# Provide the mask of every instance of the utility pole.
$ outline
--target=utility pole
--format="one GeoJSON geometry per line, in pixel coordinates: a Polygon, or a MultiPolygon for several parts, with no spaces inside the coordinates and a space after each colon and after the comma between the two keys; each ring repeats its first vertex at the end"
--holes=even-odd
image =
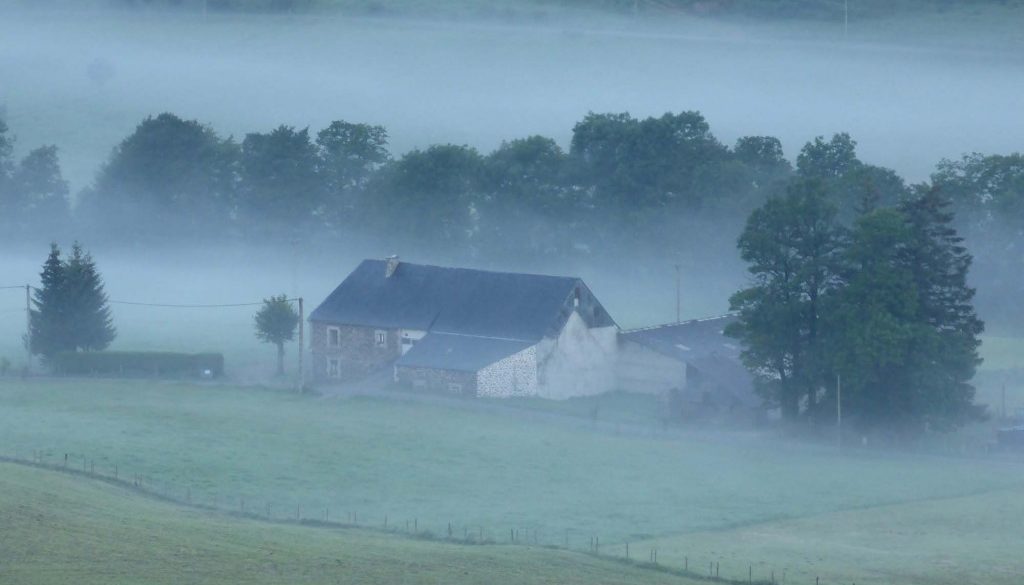
{"type": "Polygon", "coordinates": [[[1006,386],[1005,381],[1002,385],[1001,394],[1001,410],[1002,418],[1004,421],[1007,417],[1006,402],[1006,386]]]}
{"type": "Polygon", "coordinates": [[[32,348],[31,343],[32,339],[31,320],[31,297],[30,293],[31,289],[31,285],[25,284],[26,314],[26,336],[25,340],[26,346],[26,372],[30,372],[32,367],[32,348]]]}
{"type": "Polygon", "coordinates": [[[304,302],[302,297],[298,297],[299,316],[298,361],[298,389],[300,393],[304,391],[304,373],[303,364],[304,342],[304,302]]]}
{"type": "Polygon", "coordinates": [[[290,294],[293,296],[297,296],[298,292],[297,287],[297,282],[298,262],[299,258],[298,249],[299,241],[297,237],[291,240],[291,260],[290,267],[291,289],[290,294]]]}
{"type": "Polygon", "coordinates": [[[674,265],[675,269],[676,283],[676,324],[681,323],[681,297],[680,272],[681,268],[679,263],[674,265]]]}
{"type": "Polygon", "coordinates": [[[841,397],[841,378],[839,373],[836,377],[837,399],[837,438],[839,449],[842,450],[842,420],[841,397]]]}
{"type": "Polygon", "coordinates": [[[844,39],[848,38],[848,8],[849,0],[844,0],[844,39]]]}

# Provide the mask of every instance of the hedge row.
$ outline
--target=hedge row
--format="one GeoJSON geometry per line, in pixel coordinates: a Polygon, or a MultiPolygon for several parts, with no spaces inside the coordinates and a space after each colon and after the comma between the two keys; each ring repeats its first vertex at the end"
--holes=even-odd
{"type": "Polygon", "coordinates": [[[165,352],[105,352],[61,352],[55,355],[49,360],[49,364],[55,373],[63,375],[95,375],[169,377],[221,377],[225,368],[223,355],[219,353],[206,353],[192,354],[165,352]]]}

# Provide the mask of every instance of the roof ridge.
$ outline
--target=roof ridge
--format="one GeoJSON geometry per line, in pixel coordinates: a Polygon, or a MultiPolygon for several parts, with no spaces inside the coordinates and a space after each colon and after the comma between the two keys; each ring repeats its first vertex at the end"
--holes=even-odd
{"type": "Polygon", "coordinates": [[[717,320],[735,316],[739,313],[730,311],[726,313],[714,316],[692,319],[671,323],[648,326],[624,330],[620,333],[625,334],[638,332],[655,330],[665,328],[717,320]]]}
{"type": "Polygon", "coordinates": [[[471,338],[486,339],[505,341],[509,341],[525,343],[539,343],[539,341],[535,340],[516,338],[502,337],[483,335],[470,334],[450,332],[440,331],[434,331],[428,330],[426,335],[442,335],[471,338]]]}
{"type": "MultiPolygon", "coordinates": [[[[468,271],[495,274],[538,277],[581,281],[582,277],[571,275],[565,275],[545,274],[533,272],[522,272],[502,270],[496,270],[458,266],[446,266],[434,264],[424,264],[399,260],[399,265],[405,264],[414,266],[444,270],[459,271],[468,271]]],[[[387,261],[383,259],[366,258],[361,262],[377,262],[382,263],[387,261]]]]}

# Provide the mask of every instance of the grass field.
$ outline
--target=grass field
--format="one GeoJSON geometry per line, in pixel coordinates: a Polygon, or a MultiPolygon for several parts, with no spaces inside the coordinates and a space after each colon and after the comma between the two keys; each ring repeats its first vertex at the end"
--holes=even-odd
{"type": "MultiPolygon", "coordinates": [[[[721,575],[733,578],[745,576],[753,558],[755,578],[769,576],[772,569],[780,579],[784,568],[791,582],[812,583],[817,576],[830,583],[925,583],[937,585],[983,585],[1019,583],[1024,571],[1024,533],[1020,522],[1024,515],[1024,488],[973,496],[925,501],[861,510],[837,512],[728,530],[701,532],[663,539],[633,543],[634,549],[644,551],[656,546],[661,562],[675,565],[683,563],[687,555],[695,559],[721,557],[721,575]]],[[[622,546],[607,550],[608,554],[623,554],[622,546]]]]}
{"type": "Polygon", "coordinates": [[[525,546],[461,546],[358,530],[332,530],[264,523],[187,509],[141,497],[130,491],[82,478],[9,464],[0,464],[0,581],[6,585],[93,584],[288,584],[505,583],[611,584],[616,583],[692,583],[686,579],[577,553],[525,546]]]}
{"type": "MultiPolygon", "coordinates": [[[[244,498],[247,508],[290,517],[300,505],[304,516],[317,517],[328,507],[335,518],[355,513],[360,524],[381,528],[386,514],[393,527],[415,520],[419,528],[441,534],[450,521],[457,533],[481,526],[487,538],[504,542],[510,529],[536,530],[539,544],[562,545],[567,536],[572,548],[585,550],[595,534],[607,546],[653,540],[671,558],[692,549],[691,559],[736,555],[767,570],[812,571],[824,563],[836,575],[853,574],[859,558],[835,553],[828,543],[814,544],[814,519],[848,511],[997,492],[1024,487],[1024,469],[1018,464],[908,455],[835,455],[830,448],[791,444],[755,436],[669,433],[662,437],[642,437],[592,429],[586,420],[553,421],[526,411],[489,412],[365,398],[327,400],[258,389],[137,382],[83,382],[7,381],[0,383],[0,444],[5,452],[27,458],[40,451],[48,463],[59,463],[68,452],[70,465],[94,464],[98,473],[143,474],[147,485],[181,499],[188,489],[193,500],[235,510],[244,498]],[[799,532],[802,521],[809,527],[782,554],[733,539],[730,531],[780,526],[799,532]],[[718,534],[715,546],[688,549],[693,537],[718,534]]],[[[951,535],[947,555],[965,565],[983,541],[966,532],[960,540],[951,535]]],[[[950,518],[974,521],[969,507],[950,506],[950,518]]],[[[875,561],[896,574],[905,564],[895,556],[875,561]]],[[[992,569],[1008,570],[1011,558],[992,569]]],[[[920,565],[905,569],[917,576],[920,565]]]]}

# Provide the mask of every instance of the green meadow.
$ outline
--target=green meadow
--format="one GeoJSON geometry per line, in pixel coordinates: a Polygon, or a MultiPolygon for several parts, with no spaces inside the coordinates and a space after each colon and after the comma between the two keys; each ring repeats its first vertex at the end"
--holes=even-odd
{"type": "Polygon", "coordinates": [[[150,499],[128,489],[53,472],[0,462],[0,582],[10,585],[117,584],[298,584],[490,583],[509,582],[529,584],[558,583],[585,585],[622,583],[686,585],[690,580],[589,555],[530,546],[462,546],[354,529],[327,529],[271,524],[185,508],[150,499]]]}
{"type": "MultiPolygon", "coordinates": [[[[599,413],[599,420],[484,402],[439,402],[360,397],[330,399],[257,388],[137,381],[5,381],[0,384],[0,443],[5,454],[62,466],[66,453],[69,466],[141,481],[146,488],[181,500],[278,518],[331,518],[371,528],[414,529],[444,536],[450,523],[456,538],[474,531],[497,543],[508,542],[511,530],[540,544],[588,551],[592,537],[601,540],[603,553],[622,556],[627,542],[644,558],[656,546],[666,561],[757,563],[767,577],[770,570],[813,573],[819,544],[835,575],[856,574],[856,558],[835,553],[835,545],[814,536],[831,515],[858,518],[860,513],[895,519],[885,508],[912,510],[943,524],[992,521],[998,531],[1000,515],[980,519],[956,502],[1024,488],[1024,468],[1018,462],[871,452],[837,454],[832,446],[801,444],[760,434],[666,430],[638,432],[638,425],[601,424],[610,413],[599,413]],[[780,526],[801,536],[776,543],[787,553],[748,545],[734,534],[780,526]],[[929,508],[922,503],[948,501],[954,505],[929,508]]],[[[985,530],[946,533],[947,553],[959,563],[968,563],[985,530]]],[[[994,573],[1012,568],[1013,559],[993,555],[994,573]]],[[[880,539],[894,529],[882,523],[865,528],[864,539],[877,529],[880,539]]],[[[895,571],[904,565],[893,555],[888,566],[895,571]]],[[[919,583],[917,568],[909,567],[910,582],[919,583]]]]}

